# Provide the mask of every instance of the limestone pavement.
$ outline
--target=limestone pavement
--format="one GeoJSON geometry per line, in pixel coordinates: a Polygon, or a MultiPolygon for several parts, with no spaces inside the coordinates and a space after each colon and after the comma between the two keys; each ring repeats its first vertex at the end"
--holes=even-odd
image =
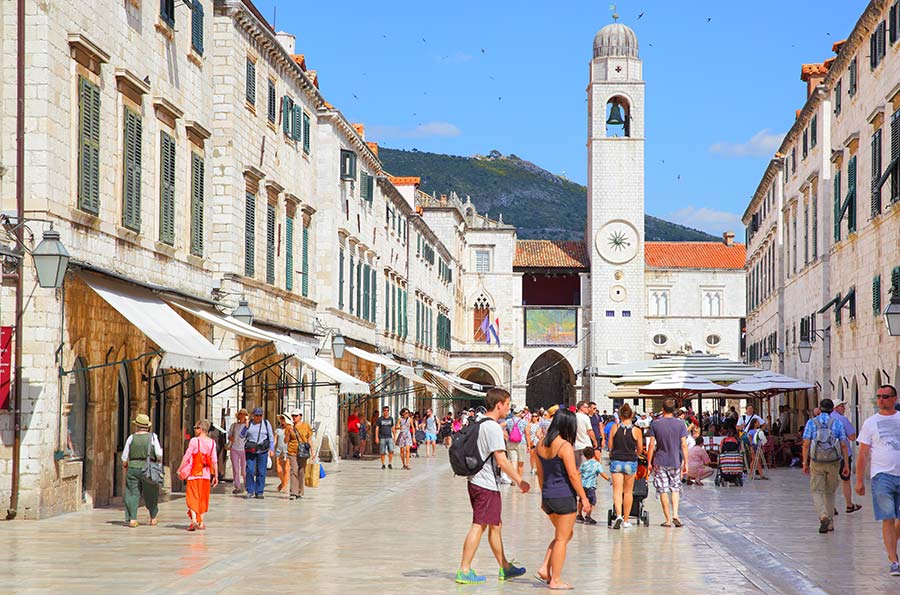
{"type": "MultiPolygon", "coordinates": [[[[264,500],[246,500],[232,496],[227,483],[212,498],[207,532],[188,533],[183,499],[176,496],[161,505],[159,526],[123,527],[121,508],[94,509],[44,520],[2,524],[0,562],[5,576],[0,592],[116,592],[219,593],[258,592],[349,593],[535,593],[543,586],[532,577],[550,538],[550,524],[539,509],[539,493],[522,494],[509,487],[504,492],[504,539],[509,557],[528,567],[527,576],[504,584],[496,581],[497,567],[485,539],[475,560],[474,568],[489,577],[486,585],[463,586],[453,583],[462,541],[471,519],[463,479],[451,476],[444,451],[434,459],[413,459],[413,471],[381,470],[377,460],[326,465],[328,476],[302,500],[293,502],[274,492],[274,477],[264,500]]],[[[743,488],[686,487],[682,529],[662,529],[660,507],[652,495],[647,501],[652,526],[615,531],[605,526],[576,526],[564,574],[580,593],[796,593],[813,594],[900,593],[900,579],[890,577],[868,497],[861,512],[837,516],[835,533],[819,536],[805,478],[797,469],[777,469],[769,482],[747,482],[743,488]]],[[[610,500],[609,487],[600,486],[597,517],[605,520],[610,500]]]]}

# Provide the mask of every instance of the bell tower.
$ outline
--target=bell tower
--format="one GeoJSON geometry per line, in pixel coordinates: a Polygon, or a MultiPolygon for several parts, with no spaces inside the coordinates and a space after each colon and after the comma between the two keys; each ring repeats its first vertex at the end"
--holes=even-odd
{"type": "MultiPolygon", "coordinates": [[[[591,253],[591,331],[587,366],[602,369],[615,364],[639,361],[646,358],[645,332],[644,219],[644,85],[636,35],[628,26],[615,22],[602,28],[594,38],[588,93],[588,200],[585,240],[591,253]]],[[[591,377],[591,398],[609,409],[611,405],[604,397],[612,387],[607,379],[591,377]]]]}

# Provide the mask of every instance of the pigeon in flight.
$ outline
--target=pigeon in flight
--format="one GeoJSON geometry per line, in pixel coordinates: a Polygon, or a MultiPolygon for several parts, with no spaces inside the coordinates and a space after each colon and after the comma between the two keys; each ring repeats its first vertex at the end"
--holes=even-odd
{"type": "Polygon", "coordinates": [[[637,17],[638,21],[639,20],[644,16],[644,12],[642,11],[637,17]]]}

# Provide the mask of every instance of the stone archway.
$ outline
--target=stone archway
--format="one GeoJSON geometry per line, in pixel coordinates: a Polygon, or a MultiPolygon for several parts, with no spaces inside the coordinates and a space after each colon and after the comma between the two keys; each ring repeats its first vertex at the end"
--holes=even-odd
{"type": "Polygon", "coordinates": [[[567,405],[574,405],[575,393],[575,374],[569,362],[555,350],[548,350],[535,359],[528,372],[526,394],[526,405],[533,410],[541,407],[548,408],[553,405],[563,403],[567,405]]]}
{"type": "MultiPolygon", "coordinates": [[[[480,367],[467,367],[456,374],[463,379],[467,380],[482,386],[481,390],[485,391],[490,388],[497,385],[497,379],[488,371],[480,367]]],[[[483,399],[469,395],[458,390],[454,390],[452,404],[454,413],[459,411],[484,404],[483,399]]]]}

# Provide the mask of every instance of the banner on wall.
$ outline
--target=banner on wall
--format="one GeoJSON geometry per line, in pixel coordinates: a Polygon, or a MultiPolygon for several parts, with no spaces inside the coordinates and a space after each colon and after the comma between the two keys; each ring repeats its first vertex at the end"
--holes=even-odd
{"type": "Polygon", "coordinates": [[[542,347],[559,346],[564,347],[577,345],[577,308],[525,308],[525,346],[542,347]]]}

